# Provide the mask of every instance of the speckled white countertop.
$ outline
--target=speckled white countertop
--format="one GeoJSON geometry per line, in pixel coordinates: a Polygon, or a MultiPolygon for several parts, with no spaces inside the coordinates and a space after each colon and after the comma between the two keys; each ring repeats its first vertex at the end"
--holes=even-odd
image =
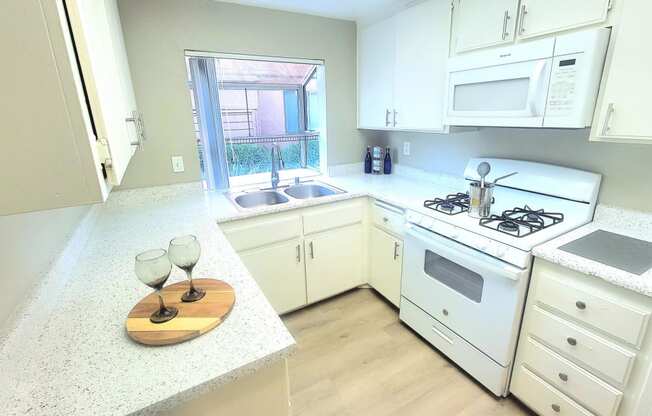
{"type": "Polygon", "coordinates": [[[593,222],[534,248],[533,252],[535,256],[579,272],[600,278],[615,285],[652,297],[652,269],[640,275],[636,275],[559,249],[563,245],[598,230],[604,230],[647,241],[652,241],[652,213],[633,211],[609,206],[599,205],[596,210],[596,214],[593,222]]]}
{"type": "MultiPolygon", "coordinates": [[[[466,188],[466,181],[461,177],[456,177],[444,174],[427,173],[416,169],[401,167],[397,166],[398,174],[386,175],[367,175],[359,173],[351,173],[338,176],[321,176],[307,179],[331,185],[346,191],[345,193],[305,200],[292,199],[287,203],[250,209],[238,209],[231,203],[225,205],[217,219],[218,223],[222,223],[249,218],[265,214],[280,212],[354,198],[369,196],[405,209],[422,209],[424,200],[439,196],[458,192],[466,188]]],[[[238,194],[237,190],[234,195],[238,194]]]]}
{"type": "MultiPolygon", "coordinates": [[[[2,379],[0,401],[1,415],[99,415],[152,414],[211,390],[289,355],[295,342],[214,221],[226,206],[222,194],[201,191],[198,183],[183,185],[114,192],[105,204],[93,207],[50,272],[23,307],[0,346],[0,372],[2,379]],[[133,270],[134,255],[146,249],[164,247],[173,236],[194,233],[202,244],[202,254],[194,275],[223,279],[235,287],[236,305],[224,323],[209,333],[188,342],[166,347],[146,347],[131,341],[124,330],[124,320],[134,304],[151,291],[136,279],[133,270]]],[[[184,272],[175,268],[169,282],[184,280],[184,272]]]]}

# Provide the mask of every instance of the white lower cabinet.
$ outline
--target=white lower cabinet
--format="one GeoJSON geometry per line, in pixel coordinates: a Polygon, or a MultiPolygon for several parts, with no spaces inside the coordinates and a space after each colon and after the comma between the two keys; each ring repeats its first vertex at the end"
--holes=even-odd
{"type": "Polygon", "coordinates": [[[307,290],[307,298],[309,303],[321,300],[360,285],[364,282],[362,270],[363,264],[363,236],[361,224],[356,224],[318,233],[305,239],[307,290]]]}
{"type": "Polygon", "coordinates": [[[240,253],[240,258],[263,291],[277,313],[281,314],[298,308],[306,304],[306,275],[303,257],[303,242],[300,238],[251,250],[240,253]]]}
{"type": "Polygon", "coordinates": [[[652,375],[652,331],[647,330],[649,318],[652,313],[652,302],[650,298],[612,285],[597,278],[573,271],[536,258],[509,391],[540,415],[650,416],[650,394],[652,375]]]}
{"type": "Polygon", "coordinates": [[[366,197],[303,209],[265,215],[224,223],[220,227],[263,292],[277,312],[281,314],[338,294],[365,283],[365,272],[364,220],[366,197]]]}
{"type": "Polygon", "coordinates": [[[403,248],[403,241],[375,226],[371,228],[370,243],[370,282],[371,286],[396,306],[400,305],[400,292],[402,268],[403,248]]]}

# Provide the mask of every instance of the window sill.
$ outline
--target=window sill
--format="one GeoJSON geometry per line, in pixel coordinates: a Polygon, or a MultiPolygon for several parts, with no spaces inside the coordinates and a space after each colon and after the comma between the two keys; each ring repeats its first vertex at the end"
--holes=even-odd
{"type": "MultiPolygon", "coordinates": [[[[262,173],[230,177],[229,180],[230,188],[238,188],[259,185],[271,186],[271,172],[265,172],[267,173],[262,173]]],[[[279,177],[281,181],[293,180],[296,177],[303,178],[319,176],[322,174],[318,171],[309,169],[295,169],[279,170],[279,177]]]]}

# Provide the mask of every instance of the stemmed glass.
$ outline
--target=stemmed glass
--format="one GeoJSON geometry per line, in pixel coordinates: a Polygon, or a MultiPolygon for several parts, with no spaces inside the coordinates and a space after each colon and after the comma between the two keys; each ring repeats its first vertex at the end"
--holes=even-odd
{"type": "Polygon", "coordinates": [[[190,285],[189,290],[182,295],[182,301],[187,302],[193,302],[201,299],[206,295],[204,290],[195,288],[192,277],[192,272],[199,259],[201,251],[200,245],[197,239],[194,235],[188,235],[177,237],[171,240],[168,249],[170,260],[177,266],[186,272],[190,285]]]}
{"type": "Polygon", "coordinates": [[[138,278],[146,285],[156,290],[159,301],[159,308],[151,314],[150,321],[154,323],[161,323],[169,321],[175,317],[178,313],[178,309],[173,307],[166,306],[161,295],[161,291],[171,272],[172,265],[165,249],[155,249],[143,252],[137,255],[135,259],[135,272],[138,278]]]}

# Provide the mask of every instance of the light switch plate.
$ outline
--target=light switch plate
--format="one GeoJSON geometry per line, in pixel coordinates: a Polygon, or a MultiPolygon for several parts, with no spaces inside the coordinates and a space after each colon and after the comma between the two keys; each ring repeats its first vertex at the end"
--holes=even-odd
{"type": "Polygon", "coordinates": [[[408,156],[410,155],[410,142],[403,142],[403,155],[408,156]]]}
{"type": "Polygon", "coordinates": [[[180,173],[185,171],[183,157],[181,156],[173,156],[171,157],[172,165],[172,169],[174,173],[180,173]]]}

